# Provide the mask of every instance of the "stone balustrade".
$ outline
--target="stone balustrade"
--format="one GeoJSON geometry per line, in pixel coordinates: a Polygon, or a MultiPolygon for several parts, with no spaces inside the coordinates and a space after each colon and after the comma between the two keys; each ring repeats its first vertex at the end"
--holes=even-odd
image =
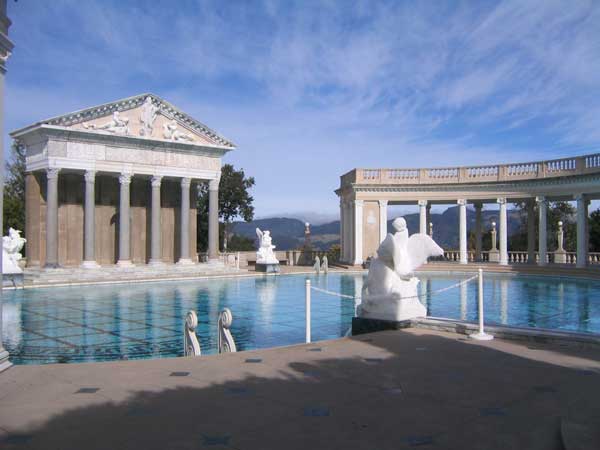
{"type": "Polygon", "coordinates": [[[418,184],[452,184],[531,180],[573,175],[581,175],[593,173],[600,173],[600,153],[584,156],[532,162],[508,164],[434,168],[393,168],[373,169],[357,168],[342,176],[341,182],[342,186],[353,184],[400,184],[405,185],[418,184]]]}
{"type": "MultiPolygon", "coordinates": [[[[559,252],[547,252],[546,259],[546,263],[566,264],[575,265],[577,262],[577,257],[576,252],[562,252],[563,261],[556,257],[561,253],[559,252]]],[[[508,260],[510,264],[529,263],[529,255],[527,251],[508,251],[508,260]]],[[[446,250],[444,253],[444,260],[452,262],[460,262],[460,250],[446,250]]],[[[489,261],[489,251],[485,251],[481,252],[482,258],[478,261],[477,260],[475,251],[468,251],[468,262],[487,262],[489,261]]],[[[588,255],[588,265],[600,265],[600,252],[590,252],[588,255]]],[[[539,252],[535,251],[535,263],[539,263],[539,252]]]]}

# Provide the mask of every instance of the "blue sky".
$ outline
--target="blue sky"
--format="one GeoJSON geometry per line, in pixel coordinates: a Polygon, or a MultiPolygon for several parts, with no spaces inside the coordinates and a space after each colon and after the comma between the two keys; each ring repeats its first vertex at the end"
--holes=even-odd
{"type": "Polygon", "coordinates": [[[257,216],[313,212],[333,217],[338,213],[338,201],[334,193],[340,175],[355,167],[415,167],[520,161],[592,153],[600,149],[600,1],[441,2],[261,1],[116,1],[9,0],[10,36],[16,46],[8,64],[6,95],[6,131],[55,115],[144,92],[157,93],[239,145],[225,160],[256,177],[255,199],[257,216]]]}

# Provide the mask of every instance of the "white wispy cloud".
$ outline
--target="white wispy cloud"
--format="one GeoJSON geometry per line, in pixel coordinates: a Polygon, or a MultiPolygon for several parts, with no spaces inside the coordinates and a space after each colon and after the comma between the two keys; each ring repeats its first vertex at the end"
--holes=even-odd
{"type": "Polygon", "coordinates": [[[261,1],[232,3],[197,1],[134,2],[57,0],[53,2],[10,3],[9,12],[14,24],[10,32],[17,46],[9,64],[7,92],[7,126],[9,130],[52,115],[146,91],[156,91],[237,142],[241,150],[227,158],[257,176],[256,199],[259,213],[264,215],[283,210],[303,210],[306,197],[321,211],[338,207],[333,192],[342,173],[356,166],[421,166],[495,162],[589,152],[600,145],[600,3],[593,1],[563,1],[445,2],[348,1],[306,2],[261,1]],[[271,189],[272,182],[283,189],[271,189]]]}

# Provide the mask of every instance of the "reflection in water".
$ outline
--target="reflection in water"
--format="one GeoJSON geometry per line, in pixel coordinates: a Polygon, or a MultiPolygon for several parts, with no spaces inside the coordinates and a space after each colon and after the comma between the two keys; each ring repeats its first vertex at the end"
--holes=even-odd
{"type": "Polygon", "coordinates": [[[467,316],[467,289],[468,287],[466,283],[462,283],[459,288],[460,302],[460,316],[461,320],[466,320],[467,316]]]}
{"type": "MultiPolygon", "coordinates": [[[[3,339],[14,363],[71,362],[178,356],[183,353],[183,323],[186,312],[192,309],[197,312],[199,321],[197,332],[204,354],[216,353],[216,324],[219,311],[226,307],[230,308],[234,316],[232,332],[239,350],[261,348],[300,343],[304,341],[304,294],[305,276],[283,275],[275,277],[220,279],[123,285],[38,289],[9,291],[4,294],[3,339]]],[[[577,331],[600,332],[600,282],[525,276],[510,277],[486,274],[484,281],[486,322],[520,326],[532,326],[577,331]]],[[[312,291],[312,334],[315,341],[343,336],[349,328],[358,301],[352,298],[361,297],[365,274],[329,274],[324,276],[309,275],[314,286],[352,296],[348,298],[312,291]]],[[[419,295],[428,294],[419,300],[427,307],[429,315],[454,319],[477,320],[477,284],[472,282],[459,288],[438,292],[466,277],[426,273],[420,275],[419,295]]]]}
{"type": "Polygon", "coordinates": [[[273,309],[275,304],[277,292],[277,276],[266,276],[263,278],[256,278],[255,281],[256,298],[259,306],[264,318],[269,321],[272,320],[273,314],[273,309]]]}
{"type": "Polygon", "coordinates": [[[500,315],[501,319],[501,323],[505,325],[508,323],[508,280],[504,279],[500,281],[500,286],[501,310],[500,315]]]}
{"type": "Polygon", "coordinates": [[[10,303],[2,305],[2,314],[2,342],[10,341],[16,346],[20,346],[22,338],[21,308],[20,303],[10,303]]]}

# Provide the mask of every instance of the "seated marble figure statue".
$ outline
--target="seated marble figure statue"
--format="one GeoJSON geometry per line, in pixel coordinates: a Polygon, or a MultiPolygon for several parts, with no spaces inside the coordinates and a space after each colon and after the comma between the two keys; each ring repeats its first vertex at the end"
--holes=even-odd
{"type": "Polygon", "coordinates": [[[426,316],[426,308],[419,300],[417,293],[418,278],[413,275],[413,271],[422,264],[426,262],[429,257],[443,255],[443,249],[436,244],[431,237],[425,234],[414,234],[409,237],[408,231],[405,219],[401,217],[395,219],[392,224],[395,234],[388,234],[377,251],[377,257],[372,260],[370,266],[366,284],[363,288],[361,305],[357,308],[359,317],[396,321],[426,316]]]}
{"type": "Polygon", "coordinates": [[[274,252],[275,247],[272,243],[272,239],[269,231],[265,230],[264,232],[257,228],[256,227],[256,231],[259,241],[259,248],[256,254],[257,259],[256,262],[258,264],[279,264],[279,262],[276,258],[274,252]]]}

